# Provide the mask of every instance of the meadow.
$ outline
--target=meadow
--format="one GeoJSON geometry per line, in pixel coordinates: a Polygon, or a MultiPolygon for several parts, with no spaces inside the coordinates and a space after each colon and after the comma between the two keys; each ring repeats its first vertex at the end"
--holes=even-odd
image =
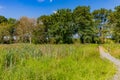
{"type": "Polygon", "coordinates": [[[120,59],[120,44],[114,44],[116,43],[112,44],[105,44],[103,45],[107,51],[108,52],[113,56],[119,59],[120,59]]]}
{"type": "Polygon", "coordinates": [[[71,45],[65,44],[61,44],[57,45],[49,44],[38,45],[30,44],[11,44],[9,45],[0,45],[0,80],[107,80],[111,79],[114,74],[115,74],[116,70],[113,64],[111,63],[107,60],[102,60],[99,55],[98,46],[99,45],[91,44],[84,44],[86,45],[78,44],[69,44],[71,45]]]}

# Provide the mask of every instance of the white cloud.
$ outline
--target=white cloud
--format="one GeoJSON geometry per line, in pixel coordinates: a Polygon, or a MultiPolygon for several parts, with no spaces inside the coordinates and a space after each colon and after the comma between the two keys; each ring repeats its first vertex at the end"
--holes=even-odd
{"type": "Polygon", "coordinates": [[[38,0],[38,2],[44,2],[46,0],[38,0]]]}
{"type": "Polygon", "coordinates": [[[53,2],[53,0],[50,0],[50,2],[53,2]]]}

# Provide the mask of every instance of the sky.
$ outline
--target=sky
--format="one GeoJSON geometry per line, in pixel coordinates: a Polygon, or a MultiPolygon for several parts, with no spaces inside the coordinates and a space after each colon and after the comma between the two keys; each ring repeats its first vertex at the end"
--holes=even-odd
{"type": "Polygon", "coordinates": [[[80,5],[81,6],[91,6],[91,11],[94,11],[92,10],[103,8],[110,9],[114,10],[114,7],[120,5],[120,0],[0,0],[0,15],[2,15],[8,18],[12,17],[13,18],[19,19],[20,17],[25,16],[32,18],[36,18],[42,15],[47,15],[51,14],[57,10],[63,8],[69,8],[73,10],[76,7],[80,5]]]}

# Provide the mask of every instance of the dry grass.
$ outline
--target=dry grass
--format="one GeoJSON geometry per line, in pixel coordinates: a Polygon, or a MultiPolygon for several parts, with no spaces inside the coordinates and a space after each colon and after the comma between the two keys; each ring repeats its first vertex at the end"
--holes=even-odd
{"type": "Polygon", "coordinates": [[[110,54],[115,57],[120,59],[120,44],[105,44],[103,45],[110,54]]]}

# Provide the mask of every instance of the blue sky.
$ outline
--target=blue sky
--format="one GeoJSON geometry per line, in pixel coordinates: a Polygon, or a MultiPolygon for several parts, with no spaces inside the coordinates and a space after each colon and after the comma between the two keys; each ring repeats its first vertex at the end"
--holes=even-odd
{"type": "Polygon", "coordinates": [[[50,14],[57,10],[57,9],[66,8],[74,9],[75,7],[79,5],[83,6],[84,5],[89,6],[87,5],[91,6],[91,11],[97,9],[101,8],[114,9],[115,6],[120,5],[120,0],[0,0],[0,15],[2,15],[8,18],[10,17],[14,18],[18,18],[17,19],[21,17],[22,16],[26,16],[32,18],[36,18],[40,16],[45,14],[46,15],[50,14]]]}

